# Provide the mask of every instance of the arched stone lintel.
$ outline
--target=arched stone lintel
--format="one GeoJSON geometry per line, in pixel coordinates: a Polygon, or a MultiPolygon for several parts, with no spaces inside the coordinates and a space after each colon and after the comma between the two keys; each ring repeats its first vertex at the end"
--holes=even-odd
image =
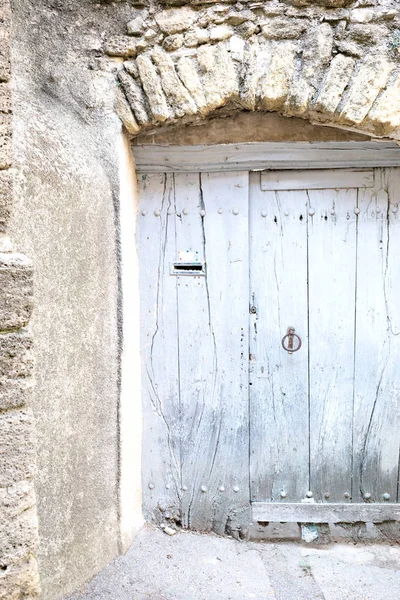
{"type": "Polygon", "coordinates": [[[287,117],[299,117],[314,123],[349,129],[358,133],[400,140],[400,75],[395,64],[382,49],[374,48],[371,53],[359,60],[340,54],[331,57],[332,45],[325,22],[313,30],[313,41],[300,56],[300,42],[291,40],[260,42],[256,36],[246,42],[235,36],[226,41],[201,46],[189,56],[175,55],[156,45],[151,50],[123,63],[118,73],[119,87],[117,94],[116,110],[128,132],[133,136],[144,130],[181,123],[201,122],[216,115],[224,107],[230,106],[237,111],[253,111],[274,112],[287,117]]]}

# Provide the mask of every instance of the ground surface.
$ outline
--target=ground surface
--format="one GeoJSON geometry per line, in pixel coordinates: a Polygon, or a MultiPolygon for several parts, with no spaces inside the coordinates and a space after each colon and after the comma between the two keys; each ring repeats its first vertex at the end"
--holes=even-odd
{"type": "Polygon", "coordinates": [[[171,537],[161,531],[146,527],[141,531],[132,547],[126,555],[115,560],[87,585],[70,596],[69,600],[293,600],[384,600],[400,598],[400,546],[376,544],[367,545],[337,544],[320,547],[308,547],[294,543],[280,543],[246,542],[209,535],[198,535],[184,532],[171,537]]]}

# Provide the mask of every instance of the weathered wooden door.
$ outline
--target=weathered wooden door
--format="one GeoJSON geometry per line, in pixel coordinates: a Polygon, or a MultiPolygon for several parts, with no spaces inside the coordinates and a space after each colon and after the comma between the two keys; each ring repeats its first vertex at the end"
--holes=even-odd
{"type": "MultiPolygon", "coordinates": [[[[144,430],[143,459],[144,510],[146,517],[163,522],[174,521],[192,529],[230,533],[247,528],[252,503],[254,520],[303,520],[298,508],[304,500],[319,506],[358,503],[379,503],[381,508],[398,502],[400,375],[396,365],[400,350],[400,227],[397,206],[400,200],[399,170],[343,170],[157,174],[140,176],[139,240],[141,285],[144,430]]],[[[305,520],[329,521],[327,514],[309,517],[305,520]]]]}
{"type": "Polygon", "coordinates": [[[146,517],[166,522],[172,520],[190,528],[221,533],[230,532],[246,520],[249,501],[248,330],[248,251],[248,172],[237,173],[142,175],[140,181],[139,243],[141,267],[141,294],[144,418],[143,468],[144,508],[146,517]]]}
{"type": "MultiPolygon", "coordinates": [[[[289,503],[312,502],[325,503],[396,502],[398,497],[400,371],[397,365],[400,348],[400,226],[397,209],[400,198],[398,173],[394,170],[271,172],[250,175],[250,263],[251,317],[250,336],[251,490],[252,502],[289,503]]],[[[285,509],[259,504],[256,513],[258,520],[285,520],[285,509]]],[[[293,511],[291,520],[301,520],[302,510],[293,511]]],[[[320,512],[319,521],[329,520],[328,513],[320,512]]]]}

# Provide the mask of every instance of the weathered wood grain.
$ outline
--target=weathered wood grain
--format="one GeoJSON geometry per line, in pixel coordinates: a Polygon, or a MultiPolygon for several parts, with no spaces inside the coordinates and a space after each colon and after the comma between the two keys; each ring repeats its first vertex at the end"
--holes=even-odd
{"type": "Polygon", "coordinates": [[[144,175],[139,178],[139,235],[138,239],[140,263],[142,379],[143,385],[143,456],[142,469],[144,514],[147,519],[161,521],[168,517],[179,520],[180,492],[180,473],[179,402],[176,279],[169,275],[169,262],[175,255],[175,231],[174,214],[167,214],[173,204],[173,175],[144,175]],[[160,210],[160,217],[154,214],[155,210],[160,210]]]}
{"type": "Polygon", "coordinates": [[[205,297],[208,307],[208,312],[202,325],[204,333],[212,344],[211,364],[207,361],[202,370],[202,377],[209,379],[208,393],[196,439],[197,464],[193,469],[193,476],[197,485],[193,499],[190,519],[202,531],[212,529],[218,533],[235,533],[235,529],[249,522],[249,477],[248,348],[249,265],[248,250],[248,174],[244,172],[233,173],[205,174],[201,176],[201,199],[206,212],[202,224],[203,228],[202,235],[206,264],[205,297]],[[207,486],[207,492],[201,491],[200,484],[207,486]],[[200,474],[205,478],[200,481],[200,474]]]}
{"type": "Polygon", "coordinates": [[[263,191],[272,190],[304,190],[350,188],[369,188],[374,186],[374,174],[373,170],[359,169],[343,169],[331,170],[317,169],[319,170],[299,171],[267,171],[261,173],[261,188],[263,191]]]}
{"type": "Polygon", "coordinates": [[[356,503],[352,504],[334,503],[264,503],[261,502],[257,503],[252,503],[252,519],[256,522],[287,522],[320,523],[339,523],[368,522],[377,523],[390,520],[400,520],[400,505],[390,504],[380,504],[356,503]]]}
{"type": "Polygon", "coordinates": [[[357,204],[357,190],[351,189],[310,191],[309,196],[310,209],[316,213],[308,216],[309,328],[310,442],[310,488],[317,500],[322,500],[328,494],[331,501],[344,501],[344,494],[351,494],[353,393],[356,248],[356,217],[354,211],[357,204]]]}
{"type": "Polygon", "coordinates": [[[384,494],[389,494],[391,502],[396,502],[398,492],[399,447],[400,441],[400,384],[398,362],[400,350],[400,311],[399,307],[400,289],[400,221],[396,207],[400,201],[400,178],[398,170],[377,173],[376,194],[371,198],[369,194],[363,199],[363,209],[359,218],[358,247],[357,310],[354,431],[354,499],[360,498],[369,493],[374,501],[382,501],[384,494]]]}
{"type": "Polygon", "coordinates": [[[262,143],[186,146],[161,146],[153,145],[132,147],[138,173],[195,171],[206,172],[213,172],[245,170],[252,171],[271,169],[326,169],[360,167],[400,166],[400,147],[391,142],[352,142],[332,142],[318,143],[299,142],[295,143],[262,143]]]}
{"type": "Polygon", "coordinates": [[[250,461],[252,494],[252,500],[279,500],[284,498],[299,501],[305,496],[309,485],[308,365],[307,294],[307,196],[304,191],[260,191],[260,174],[253,173],[251,177],[250,214],[250,276],[251,304],[257,312],[251,315],[250,340],[251,457],[250,461]],[[281,339],[287,332],[288,327],[294,327],[302,340],[302,348],[291,356],[282,348],[281,339]]]}

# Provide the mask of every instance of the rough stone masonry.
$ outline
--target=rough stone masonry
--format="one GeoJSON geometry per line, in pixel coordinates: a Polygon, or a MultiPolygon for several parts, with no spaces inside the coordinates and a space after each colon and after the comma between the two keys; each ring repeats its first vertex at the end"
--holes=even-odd
{"type": "Polygon", "coordinates": [[[37,567],[35,556],[37,544],[37,522],[33,479],[35,471],[35,456],[34,419],[31,411],[27,406],[31,394],[33,365],[32,342],[27,327],[33,307],[32,294],[32,263],[26,256],[13,252],[12,245],[6,234],[13,201],[12,140],[12,112],[10,39],[11,35],[11,8],[8,0],[0,0],[0,291],[0,512],[0,600],[32,600],[39,597],[39,589],[37,567]]]}
{"type": "Polygon", "coordinates": [[[224,108],[252,111],[276,111],[286,116],[303,117],[313,122],[334,125],[376,135],[400,139],[400,19],[399,6],[397,0],[293,0],[191,1],[167,0],[163,2],[133,2],[132,18],[126,25],[126,29],[107,40],[104,46],[105,54],[123,61],[118,73],[121,90],[118,95],[117,110],[129,133],[135,136],[141,129],[179,122],[186,123],[200,120],[224,108]]]}

